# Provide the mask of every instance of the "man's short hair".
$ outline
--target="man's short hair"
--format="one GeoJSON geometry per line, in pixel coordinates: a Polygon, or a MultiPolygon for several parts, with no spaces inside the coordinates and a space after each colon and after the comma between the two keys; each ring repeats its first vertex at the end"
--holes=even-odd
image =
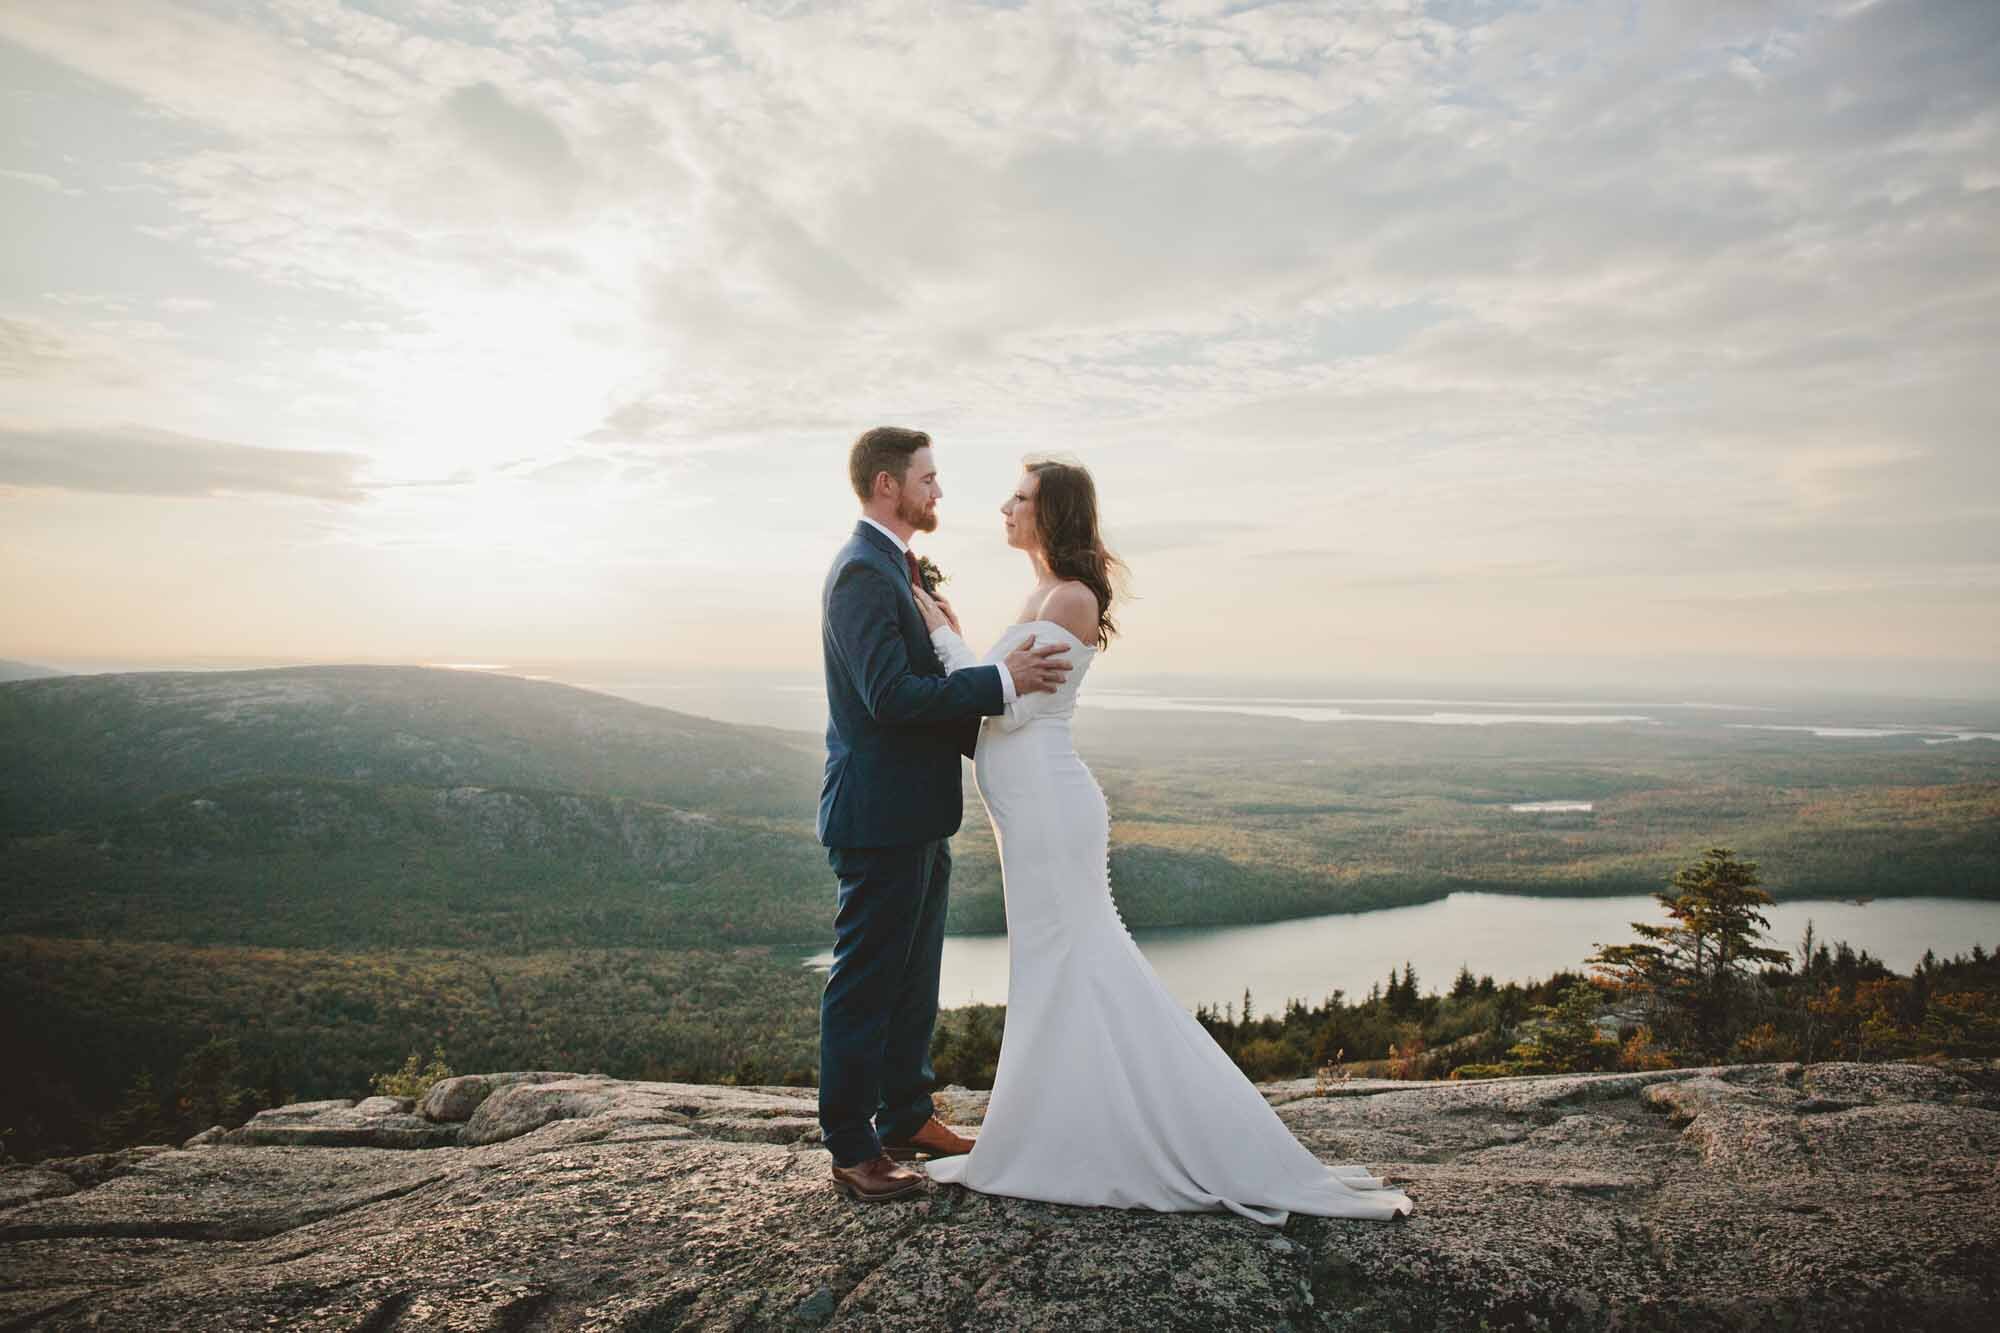
{"type": "Polygon", "coordinates": [[[886,472],[901,482],[906,476],[914,453],[932,443],[926,432],[882,425],[866,431],[856,439],[850,451],[849,468],[851,481],[857,495],[864,503],[872,497],[874,480],[879,473],[886,472]]]}

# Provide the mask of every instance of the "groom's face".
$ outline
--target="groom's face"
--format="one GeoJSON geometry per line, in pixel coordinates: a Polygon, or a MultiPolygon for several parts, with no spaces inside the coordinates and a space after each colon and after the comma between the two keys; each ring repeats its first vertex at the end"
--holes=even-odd
{"type": "Polygon", "coordinates": [[[897,514],[899,519],[917,531],[934,532],[938,525],[936,505],[942,494],[931,449],[927,446],[916,451],[912,456],[898,495],[897,514]]]}

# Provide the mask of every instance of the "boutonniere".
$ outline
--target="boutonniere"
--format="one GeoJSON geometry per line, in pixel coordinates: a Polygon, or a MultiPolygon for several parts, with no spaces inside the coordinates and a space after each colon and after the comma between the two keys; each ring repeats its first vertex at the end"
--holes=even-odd
{"type": "Polygon", "coordinates": [[[928,556],[919,556],[918,561],[919,580],[926,594],[935,594],[938,588],[947,582],[948,578],[928,556]]]}

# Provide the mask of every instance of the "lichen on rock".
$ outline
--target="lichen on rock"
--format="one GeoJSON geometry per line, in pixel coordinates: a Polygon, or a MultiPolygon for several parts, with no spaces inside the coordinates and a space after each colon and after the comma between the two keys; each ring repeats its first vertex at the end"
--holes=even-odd
{"type": "MultiPolygon", "coordinates": [[[[816,1128],[814,1090],[649,1083],[552,1070],[470,1075],[436,1084],[423,1099],[330,1100],[272,1109],[244,1127],[164,1145],[0,1169],[0,1324],[55,1328],[524,1329],[750,1328],[927,1329],[1960,1328],[2000,1326],[2000,1067],[1964,1062],[1945,1068],[1915,1065],[1761,1065],[1453,1083],[1362,1084],[1316,1098],[1309,1083],[1268,1084],[1263,1091],[1301,1141],[1325,1159],[1369,1164],[1412,1195],[1417,1213],[1392,1224],[1295,1216],[1279,1230],[1229,1214],[1168,1214],[1048,1205],[935,1185],[914,1200],[863,1206],[834,1192],[816,1128]]],[[[955,1124],[978,1124],[987,1095],[952,1087],[938,1098],[955,1124]]]]}

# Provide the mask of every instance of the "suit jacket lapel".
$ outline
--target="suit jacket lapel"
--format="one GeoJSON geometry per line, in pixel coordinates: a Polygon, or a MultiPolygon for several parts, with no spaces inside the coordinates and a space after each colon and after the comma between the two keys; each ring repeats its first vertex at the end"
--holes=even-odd
{"type": "Polygon", "coordinates": [[[899,566],[903,563],[901,554],[889,537],[871,523],[858,519],[853,534],[867,542],[899,566]]]}
{"type": "Polygon", "coordinates": [[[919,663],[928,662],[928,668],[920,666],[922,674],[942,674],[942,666],[928,635],[922,632],[922,623],[909,582],[906,563],[892,541],[870,523],[857,521],[854,537],[863,543],[889,570],[900,588],[902,601],[910,617],[918,622],[918,632],[912,644],[912,655],[919,663]]]}
{"type": "Polygon", "coordinates": [[[885,534],[868,522],[857,521],[854,536],[862,541],[879,556],[890,570],[902,589],[904,599],[914,612],[915,606],[914,596],[910,590],[906,562],[902,554],[885,534]]]}

